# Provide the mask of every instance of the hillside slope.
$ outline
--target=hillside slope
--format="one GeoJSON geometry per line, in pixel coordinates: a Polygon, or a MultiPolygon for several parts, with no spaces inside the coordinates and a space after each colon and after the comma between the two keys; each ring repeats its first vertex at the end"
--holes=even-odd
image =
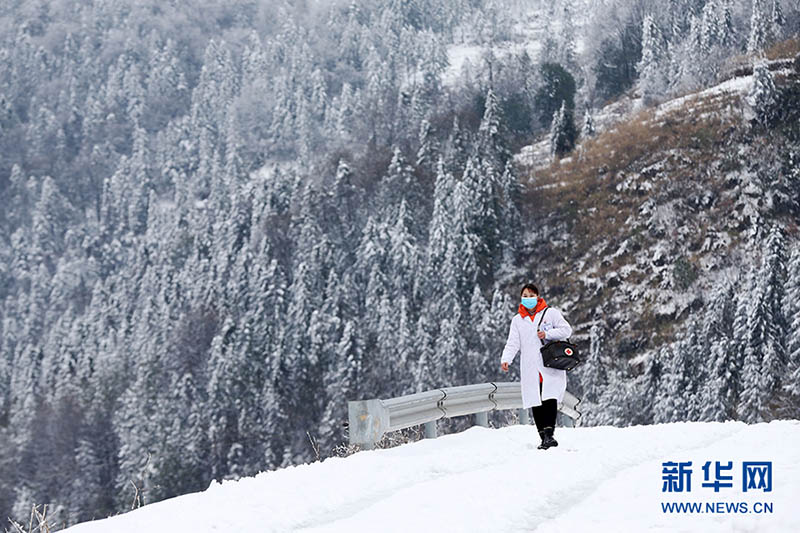
{"type": "Polygon", "coordinates": [[[800,494],[800,449],[784,444],[800,440],[800,421],[774,421],[768,424],[718,423],[682,423],[624,428],[601,427],[558,430],[559,447],[544,451],[537,450],[538,437],[534,426],[513,426],[497,429],[474,427],[463,432],[401,446],[272,471],[249,478],[212,485],[208,490],[149,505],[124,515],[71,527],[69,533],[207,532],[384,531],[501,531],[505,532],[614,531],[799,531],[800,516],[795,503],[800,494]],[[662,462],[692,461],[691,492],[663,493],[662,462]],[[742,470],[744,461],[772,461],[772,491],[742,489],[742,470]],[[701,502],[704,510],[707,505],[747,503],[747,513],[672,513],[662,511],[662,502],[701,502]],[[718,493],[703,485],[702,467],[706,461],[733,462],[732,487],[722,487],[718,493]],[[772,504],[772,513],[756,512],[756,502],[772,504]]]}
{"type": "Polygon", "coordinates": [[[596,136],[582,142],[568,158],[542,165],[544,142],[527,148],[518,159],[526,175],[523,214],[527,219],[527,259],[524,264],[536,279],[546,280],[548,295],[572,313],[583,340],[587,340],[591,324],[601,324],[614,354],[629,358],[660,346],[664,341],[675,340],[674,332],[707,303],[711,287],[722,275],[745,273],[757,264],[771,226],[780,226],[792,243],[797,241],[798,205],[796,195],[800,181],[795,158],[800,151],[798,121],[800,74],[789,60],[782,58],[771,65],[780,96],[780,116],[768,129],[754,123],[746,98],[752,86],[752,75],[739,76],[711,88],[624,117],[596,136]]]}

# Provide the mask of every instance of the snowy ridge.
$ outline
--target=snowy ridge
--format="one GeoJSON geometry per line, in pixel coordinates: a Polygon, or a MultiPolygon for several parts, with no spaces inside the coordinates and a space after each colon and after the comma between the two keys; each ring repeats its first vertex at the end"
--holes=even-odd
{"type": "MultiPolygon", "coordinates": [[[[687,95],[670,100],[658,106],[656,110],[656,117],[660,117],[669,112],[680,108],[685,105],[702,100],[708,100],[727,95],[745,95],[751,90],[753,83],[753,74],[730,78],[712,87],[687,95]]],[[[773,76],[786,76],[791,74],[793,69],[786,65],[788,60],[782,59],[767,62],[770,70],[774,70],[773,76]]]]}
{"type": "MultiPolygon", "coordinates": [[[[708,88],[668,100],[651,109],[654,119],[661,119],[673,112],[679,111],[686,106],[693,113],[695,105],[704,104],[711,104],[730,96],[739,97],[745,96],[751,90],[754,77],[750,74],[733,77],[708,88]]],[[[623,97],[599,110],[593,117],[597,134],[613,129],[616,124],[629,119],[637,112],[642,110],[640,98],[623,97]]],[[[515,156],[515,160],[536,170],[547,167],[551,162],[549,137],[545,136],[538,142],[524,147],[515,156]]],[[[786,76],[792,73],[792,69],[786,66],[787,61],[783,59],[768,62],[774,76],[786,76]]],[[[575,150],[580,150],[581,138],[575,150]]]]}
{"type": "Polygon", "coordinates": [[[800,421],[774,421],[768,424],[720,423],[681,423],[628,427],[558,428],[559,447],[545,451],[537,450],[538,437],[534,426],[513,426],[497,429],[475,427],[463,432],[383,450],[361,452],[346,458],[330,458],[323,462],[291,467],[236,481],[214,483],[205,491],[152,504],[127,514],[70,528],[70,533],[192,531],[280,532],[301,531],[536,531],[540,532],[581,531],[799,531],[800,519],[795,502],[800,495],[800,448],[785,445],[800,440],[800,421]],[[748,502],[750,510],[756,502],[772,502],[772,514],[713,514],[663,513],[661,502],[748,502]],[[741,491],[742,461],[773,461],[773,491],[741,491]],[[662,493],[663,461],[692,461],[692,492],[662,493]],[[704,488],[702,465],[707,461],[733,462],[733,488],[704,488]]]}
{"type": "Polygon", "coordinates": [[[752,74],[746,76],[736,77],[725,81],[715,86],[701,91],[670,100],[658,106],[655,113],[656,117],[660,117],[670,112],[678,109],[687,104],[728,94],[736,94],[741,95],[745,94],[751,89],[753,81],[752,74]]]}

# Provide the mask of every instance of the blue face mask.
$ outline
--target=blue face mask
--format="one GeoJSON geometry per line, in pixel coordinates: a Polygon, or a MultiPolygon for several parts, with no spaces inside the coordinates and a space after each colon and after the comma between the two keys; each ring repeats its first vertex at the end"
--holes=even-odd
{"type": "Polygon", "coordinates": [[[521,300],[522,305],[527,309],[531,309],[535,307],[538,301],[538,297],[523,297],[521,300]]]}

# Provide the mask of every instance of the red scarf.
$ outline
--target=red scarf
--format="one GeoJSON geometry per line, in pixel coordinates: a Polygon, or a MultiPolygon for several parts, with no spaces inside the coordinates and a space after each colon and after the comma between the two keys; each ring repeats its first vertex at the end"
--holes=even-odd
{"type": "MultiPolygon", "coordinates": [[[[543,298],[539,297],[537,303],[536,307],[531,311],[530,311],[520,303],[518,309],[518,313],[522,316],[523,320],[526,317],[530,317],[532,322],[537,313],[542,310],[547,306],[543,298]]],[[[544,381],[541,373],[539,373],[540,383],[544,381]]]]}
{"type": "Polygon", "coordinates": [[[547,307],[544,299],[539,296],[536,307],[531,311],[530,311],[520,303],[518,308],[518,312],[522,317],[523,319],[528,316],[533,320],[534,316],[540,311],[547,307]]]}

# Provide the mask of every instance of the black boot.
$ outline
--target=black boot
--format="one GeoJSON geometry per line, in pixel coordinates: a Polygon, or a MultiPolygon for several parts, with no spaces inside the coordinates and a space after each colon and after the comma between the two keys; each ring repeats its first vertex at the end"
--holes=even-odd
{"type": "Polygon", "coordinates": [[[554,438],[554,427],[546,427],[542,430],[544,434],[542,446],[546,448],[558,446],[558,442],[554,438]]]}
{"type": "Polygon", "coordinates": [[[546,436],[546,432],[543,428],[542,430],[538,430],[538,432],[542,441],[538,446],[538,449],[546,449],[550,446],[546,443],[547,438],[546,436]]]}

